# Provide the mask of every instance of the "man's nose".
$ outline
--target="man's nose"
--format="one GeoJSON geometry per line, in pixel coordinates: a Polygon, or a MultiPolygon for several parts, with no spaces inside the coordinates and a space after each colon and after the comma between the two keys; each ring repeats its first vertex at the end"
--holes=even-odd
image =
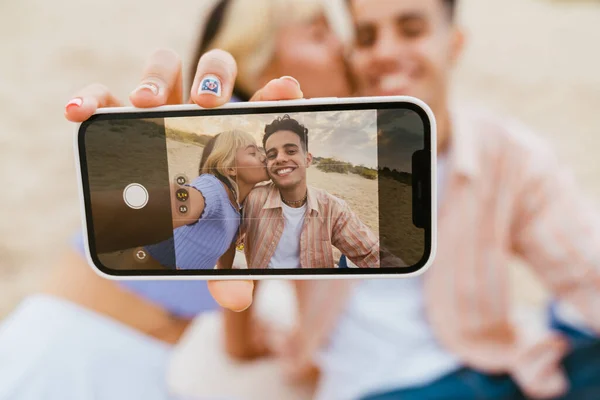
{"type": "Polygon", "coordinates": [[[373,49],[375,58],[379,62],[384,62],[397,63],[406,49],[407,45],[394,29],[381,29],[373,49]]]}
{"type": "Polygon", "coordinates": [[[275,161],[277,164],[286,163],[288,160],[287,153],[286,155],[283,151],[282,153],[278,153],[276,158],[275,161]]]}

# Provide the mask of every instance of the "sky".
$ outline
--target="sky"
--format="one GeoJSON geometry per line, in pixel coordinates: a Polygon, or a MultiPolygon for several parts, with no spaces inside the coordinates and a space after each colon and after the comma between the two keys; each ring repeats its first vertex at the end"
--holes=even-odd
{"type": "MultiPolygon", "coordinates": [[[[362,110],[360,111],[346,111],[290,113],[290,117],[295,118],[308,129],[308,148],[314,157],[326,157],[335,158],[341,161],[376,169],[378,162],[377,139],[377,110],[362,110]]],[[[411,156],[415,150],[422,147],[422,124],[418,116],[412,112],[407,112],[404,116],[382,124],[386,131],[391,128],[391,134],[385,135],[385,151],[379,153],[385,157],[380,161],[390,168],[395,168],[400,171],[410,172],[411,156]],[[400,136],[394,133],[400,131],[400,136]]],[[[254,115],[204,116],[196,117],[170,118],[165,121],[167,127],[200,134],[214,135],[220,132],[235,129],[243,130],[253,135],[261,146],[265,125],[284,114],[256,114],[254,115]]]]}

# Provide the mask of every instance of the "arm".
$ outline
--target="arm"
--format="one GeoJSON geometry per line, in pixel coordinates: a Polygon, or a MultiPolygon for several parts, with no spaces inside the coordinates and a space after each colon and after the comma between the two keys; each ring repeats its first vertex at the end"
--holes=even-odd
{"type": "Polygon", "coordinates": [[[179,214],[178,207],[182,204],[176,198],[175,191],[180,188],[172,183],[171,188],[171,214],[173,217],[173,227],[174,229],[197,222],[201,217],[205,209],[206,203],[201,191],[198,189],[191,186],[187,187],[189,194],[189,198],[186,205],[188,206],[188,213],[184,215],[179,214]]]}
{"type": "Polygon", "coordinates": [[[254,358],[254,352],[249,339],[250,328],[252,324],[253,316],[252,305],[249,309],[239,312],[235,312],[228,310],[223,311],[223,318],[224,340],[225,350],[230,357],[239,360],[248,360],[254,358]]]}
{"type": "Polygon", "coordinates": [[[564,166],[560,165],[550,150],[532,152],[529,156],[529,162],[521,176],[512,234],[514,248],[528,263],[554,295],[575,307],[583,316],[589,327],[600,334],[600,244],[600,215],[597,208],[587,201],[584,194],[577,186],[573,178],[564,166]]]}
{"type": "Polygon", "coordinates": [[[380,250],[379,241],[376,236],[349,208],[344,201],[337,207],[340,207],[332,226],[332,244],[342,252],[343,254],[360,268],[375,268],[380,267],[380,250]]]}
{"type": "Polygon", "coordinates": [[[302,381],[314,379],[319,371],[314,359],[318,351],[326,344],[329,337],[346,305],[352,289],[355,282],[344,280],[331,280],[317,281],[295,281],[295,286],[298,308],[298,320],[295,327],[289,335],[281,355],[287,363],[289,376],[296,381],[302,381]]]}
{"type": "Polygon", "coordinates": [[[91,197],[91,204],[97,248],[99,253],[111,252],[160,242],[169,239],[172,235],[173,229],[196,222],[203,213],[205,206],[204,198],[200,191],[192,187],[188,187],[189,199],[185,204],[189,210],[185,217],[178,212],[178,208],[182,203],[176,200],[175,193],[180,187],[171,183],[168,194],[165,189],[150,189],[150,197],[158,201],[150,201],[146,207],[137,210],[129,208],[123,201],[122,191],[98,192],[93,193],[91,197]],[[164,218],[167,207],[171,210],[171,226],[164,218]]]}
{"type": "MultiPolygon", "coordinates": [[[[255,316],[255,306],[253,305],[241,312],[236,312],[225,309],[223,313],[224,340],[225,350],[229,356],[237,360],[244,361],[252,360],[269,354],[268,348],[267,331],[265,325],[255,316]]],[[[255,282],[255,291],[259,282],[255,282]]]]}

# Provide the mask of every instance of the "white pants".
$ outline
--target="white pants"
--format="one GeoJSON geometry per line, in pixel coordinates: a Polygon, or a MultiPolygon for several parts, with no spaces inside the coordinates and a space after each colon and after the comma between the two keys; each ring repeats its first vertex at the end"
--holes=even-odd
{"type": "Polygon", "coordinates": [[[178,399],[167,389],[166,374],[172,347],[164,343],[137,332],[117,322],[67,301],[49,296],[36,295],[27,299],[5,320],[0,325],[0,400],[109,400],[132,399],[155,400],[178,399]]]}

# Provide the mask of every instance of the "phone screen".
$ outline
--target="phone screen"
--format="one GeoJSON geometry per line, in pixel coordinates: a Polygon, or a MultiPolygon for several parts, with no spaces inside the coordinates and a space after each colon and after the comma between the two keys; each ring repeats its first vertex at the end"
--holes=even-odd
{"type": "Polygon", "coordinates": [[[425,112],[415,104],[394,103],[322,105],[267,108],[223,109],[171,112],[167,111],[96,115],[81,125],[79,132],[79,148],[90,255],[96,267],[110,275],[128,276],[151,275],[291,275],[406,273],[415,272],[426,264],[431,254],[431,126],[425,112]]]}

